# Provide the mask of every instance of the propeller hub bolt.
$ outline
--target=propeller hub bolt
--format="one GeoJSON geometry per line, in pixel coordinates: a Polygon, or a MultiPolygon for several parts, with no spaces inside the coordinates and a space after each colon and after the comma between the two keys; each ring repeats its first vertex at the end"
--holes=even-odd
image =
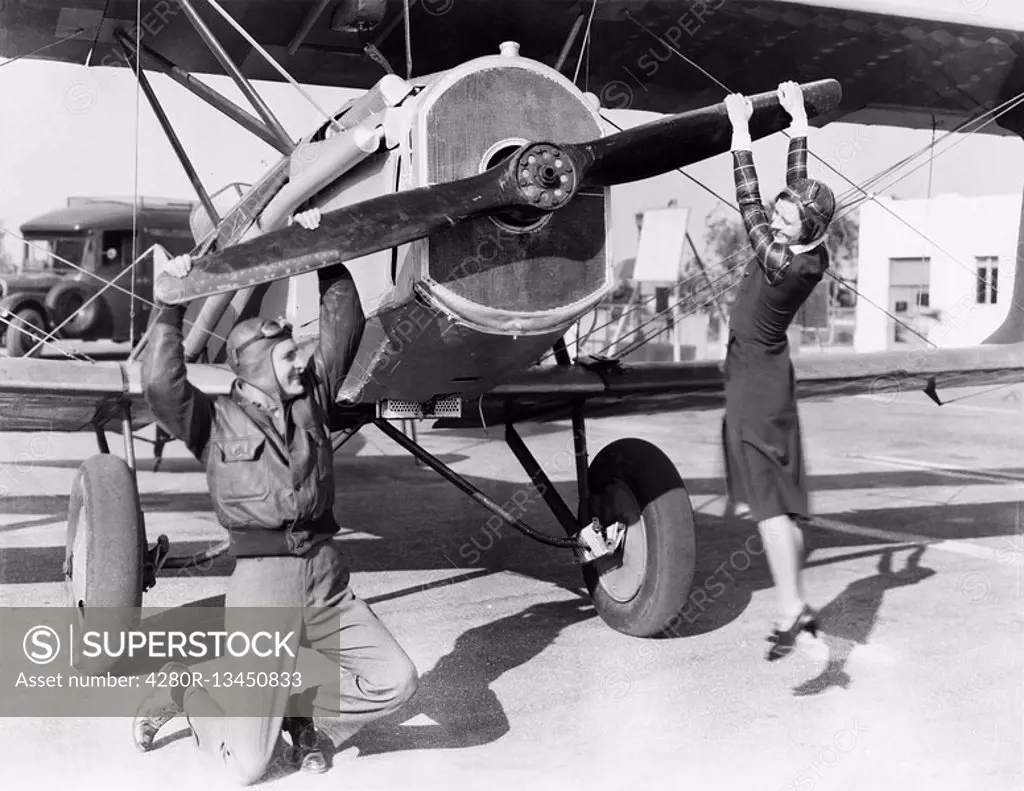
{"type": "Polygon", "coordinates": [[[542,184],[549,187],[559,183],[559,175],[554,167],[550,166],[541,167],[539,174],[539,179],[542,184]]]}
{"type": "Polygon", "coordinates": [[[524,198],[536,206],[550,210],[559,208],[567,203],[574,196],[578,183],[577,173],[572,159],[564,155],[563,151],[553,145],[545,143],[538,143],[527,148],[520,159],[518,169],[519,184],[524,198]]]}

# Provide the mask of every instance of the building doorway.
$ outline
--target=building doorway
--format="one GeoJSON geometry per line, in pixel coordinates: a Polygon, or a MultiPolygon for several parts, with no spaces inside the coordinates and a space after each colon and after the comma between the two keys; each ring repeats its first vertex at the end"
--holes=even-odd
{"type": "Polygon", "coordinates": [[[922,311],[928,311],[930,304],[930,258],[890,258],[889,312],[899,320],[889,319],[888,348],[897,348],[912,344],[917,337],[908,327],[917,329],[922,311]]]}

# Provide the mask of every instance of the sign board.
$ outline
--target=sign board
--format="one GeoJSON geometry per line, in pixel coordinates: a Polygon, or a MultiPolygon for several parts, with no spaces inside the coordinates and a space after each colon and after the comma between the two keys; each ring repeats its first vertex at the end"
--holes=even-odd
{"type": "Polygon", "coordinates": [[[689,212],[689,208],[671,207],[669,208],[646,210],[644,216],[633,275],[634,279],[638,281],[666,283],[675,283],[681,275],[689,212]]]}

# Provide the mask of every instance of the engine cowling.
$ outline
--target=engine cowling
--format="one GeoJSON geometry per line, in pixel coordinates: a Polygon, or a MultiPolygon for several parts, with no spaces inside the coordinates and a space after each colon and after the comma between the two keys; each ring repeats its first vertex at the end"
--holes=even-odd
{"type": "MultiPolygon", "coordinates": [[[[594,189],[578,193],[570,204],[552,213],[482,217],[410,245],[404,266],[423,297],[465,324],[484,332],[517,335],[544,334],[570,324],[600,300],[612,284],[607,189],[594,189]]],[[[490,168],[530,141],[581,142],[602,136],[597,108],[565,77],[537,62],[519,57],[515,45],[507,45],[501,55],[476,59],[434,78],[419,97],[411,129],[411,170],[407,185],[417,187],[463,178],[490,168]]]]}
{"type": "MultiPolygon", "coordinates": [[[[442,393],[482,393],[509,373],[531,364],[609,291],[612,285],[608,191],[601,188],[582,190],[571,184],[575,197],[556,211],[479,217],[417,242],[348,262],[363,302],[367,323],[356,359],[338,398],[350,402],[389,398],[426,399],[442,393]]],[[[551,142],[537,150],[553,159],[531,171],[545,189],[557,190],[569,169],[559,166],[557,144],[589,141],[602,135],[597,99],[581,93],[568,79],[543,64],[519,56],[516,44],[505,44],[500,55],[479,58],[439,74],[407,81],[392,75],[342,109],[336,118],[342,128],[383,126],[386,151],[370,156],[317,194],[317,203],[326,211],[373,197],[464,178],[492,167],[530,142],[551,142]]],[[[313,331],[317,298],[315,276],[301,276],[290,285],[289,314],[313,331]]],[[[323,159],[318,152],[329,132],[326,124],[293,154],[292,167],[317,167],[323,159]]]]}

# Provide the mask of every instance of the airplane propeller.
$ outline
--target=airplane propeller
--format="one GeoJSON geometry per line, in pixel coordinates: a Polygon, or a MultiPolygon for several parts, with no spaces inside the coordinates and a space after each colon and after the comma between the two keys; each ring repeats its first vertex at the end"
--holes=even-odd
{"type": "MultiPolygon", "coordinates": [[[[583,187],[608,187],[648,178],[729,151],[731,131],[723,102],[712,106],[682,113],[584,143],[558,144],[543,142],[525,144],[509,157],[483,173],[455,181],[380,196],[323,214],[319,228],[314,232],[295,226],[271,232],[197,259],[188,277],[181,279],[162,274],[155,285],[155,296],[166,304],[177,304],[227,291],[233,291],[300,274],[421,239],[478,216],[513,210],[539,214],[563,208],[583,187]]],[[[788,118],[774,91],[751,96],[750,136],[756,140],[783,128],[788,118]]],[[[824,114],[837,106],[842,96],[838,81],[828,79],[801,85],[809,119],[824,114]]]]}

